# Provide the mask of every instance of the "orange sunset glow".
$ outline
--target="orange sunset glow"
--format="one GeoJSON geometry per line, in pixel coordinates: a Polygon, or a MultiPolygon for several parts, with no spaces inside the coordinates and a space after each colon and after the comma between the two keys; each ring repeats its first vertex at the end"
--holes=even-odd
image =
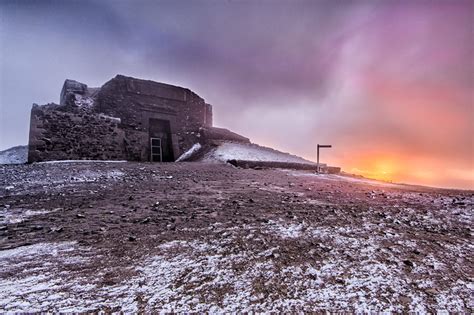
{"type": "Polygon", "coordinates": [[[468,188],[473,188],[474,170],[470,170],[456,169],[456,167],[441,164],[434,158],[419,157],[398,155],[394,154],[392,155],[388,154],[382,155],[360,155],[348,160],[333,158],[341,165],[345,165],[344,170],[349,173],[360,175],[369,178],[398,183],[406,183],[437,187],[468,188]]]}

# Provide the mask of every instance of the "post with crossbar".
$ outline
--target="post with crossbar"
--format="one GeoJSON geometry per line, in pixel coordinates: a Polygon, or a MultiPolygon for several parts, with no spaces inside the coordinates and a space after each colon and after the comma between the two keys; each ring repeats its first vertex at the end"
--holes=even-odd
{"type": "Polygon", "coordinates": [[[319,173],[320,171],[320,165],[319,161],[320,153],[320,148],[332,148],[332,145],[323,145],[317,144],[317,168],[316,172],[319,173]]]}

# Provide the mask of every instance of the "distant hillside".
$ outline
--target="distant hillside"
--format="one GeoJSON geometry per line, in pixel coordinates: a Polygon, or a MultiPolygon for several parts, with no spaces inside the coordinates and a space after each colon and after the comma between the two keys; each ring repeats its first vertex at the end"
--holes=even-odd
{"type": "Polygon", "coordinates": [[[1,151],[0,152],[0,164],[22,164],[27,162],[28,150],[28,146],[26,145],[19,145],[21,146],[17,146],[1,151]]]}

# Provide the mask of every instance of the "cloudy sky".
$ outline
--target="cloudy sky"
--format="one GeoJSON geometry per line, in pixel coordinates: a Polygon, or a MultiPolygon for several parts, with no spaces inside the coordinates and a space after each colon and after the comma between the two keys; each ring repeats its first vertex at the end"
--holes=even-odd
{"type": "Polygon", "coordinates": [[[44,1],[0,0],[0,149],[27,143],[31,103],[58,102],[63,81],[68,77],[98,87],[118,73],[188,87],[213,104],[215,125],[228,128],[251,138],[253,142],[296,154],[314,160],[316,143],[332,144],[334,148],[323,152],[322,157],[325,162],[343,167],[346,171],[398,181],[438,186],[474,188],[474,35],[474,2],[457,0],[409,1],[232,1],[155,1],[95,0],[44,1]]]}

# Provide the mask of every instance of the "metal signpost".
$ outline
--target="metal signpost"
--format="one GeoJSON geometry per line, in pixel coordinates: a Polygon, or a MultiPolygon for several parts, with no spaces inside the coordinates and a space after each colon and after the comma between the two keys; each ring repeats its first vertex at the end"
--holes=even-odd
{"type": "Polygon", "coordinates": [[[319,152],[320,148],[332,148],[332,145],[323,145],[317,144],[317,173],[321,172],[320,171],[319,162],[319,154],[320,156],[319,152]]]}

